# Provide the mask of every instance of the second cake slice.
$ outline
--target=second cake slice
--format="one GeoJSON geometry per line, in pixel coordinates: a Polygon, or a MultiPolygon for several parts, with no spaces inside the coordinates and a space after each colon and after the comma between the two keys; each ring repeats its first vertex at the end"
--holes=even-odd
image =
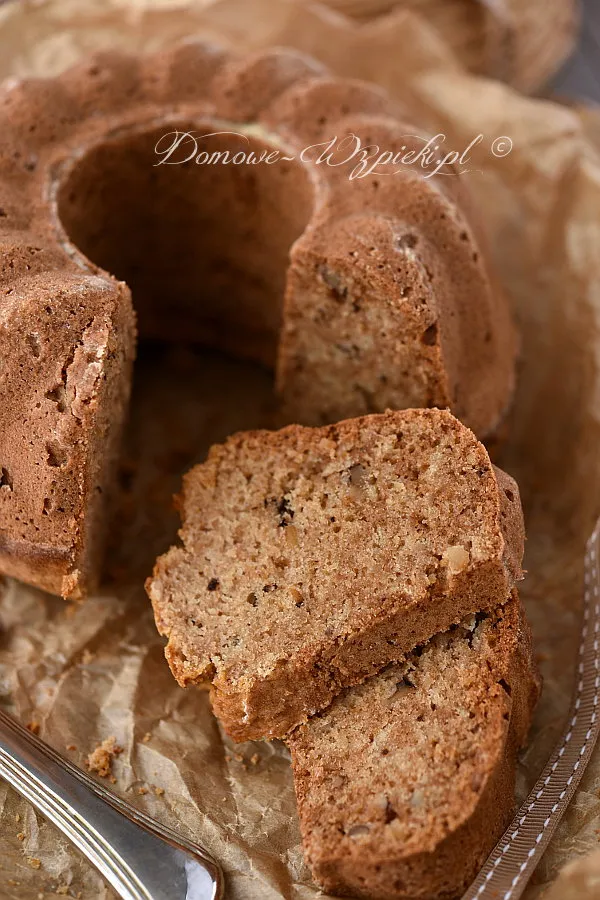
{"type": "Polygon", "coordinates": [[[404,662],[387,667],[377,676],[339,696],[328,710],[305,723],[288,736],[306,858],[318,883],[328,893],[379,900],[451,900],[462,896],[509,822],[513,811],[517,751],[524,744],[541,684],[532,650],[530,629],[516,591],[506,603],[495,610],[472,616],[413,651],[404,662]]]}
{"type": "Polygon", "coordinates": [[[482,606],[481,597],[489,610],[506,600],[521,574],[524,534],[517,484],[492,465],[486,451],[471,432],[449,413],[431,408],[373,415],[321,428],[291,426],[278,432],[261,431],[238,434],[212,449],[206,462],[190,471],[183,482],[181,543],[159,559],[147,586],[159,630],[169,638],[165,655],[179,684],[211,683],[214,710],[235,740],[282,737],[311,714],[326,707],[343,688],[358,683],[482,606]]]}

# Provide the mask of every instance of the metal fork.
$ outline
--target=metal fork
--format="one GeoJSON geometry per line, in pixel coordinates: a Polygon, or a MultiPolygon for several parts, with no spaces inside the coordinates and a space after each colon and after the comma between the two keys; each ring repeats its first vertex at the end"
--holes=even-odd
{"type": "Polygon", "coordinates": [[[124,900],[220,900],[223,896],[223,875],[217,863],[204,851],[125,803],[57,753],[5,712],[0,709],[0,775],[66,835],[91,862],[124,900]]]}

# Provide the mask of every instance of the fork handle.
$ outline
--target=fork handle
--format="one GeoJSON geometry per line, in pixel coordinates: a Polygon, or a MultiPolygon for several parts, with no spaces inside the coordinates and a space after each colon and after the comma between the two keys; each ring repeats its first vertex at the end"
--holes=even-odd
{"type": "Polygon", "coordinates": [[[208,854],[122,801],[57,753],[0,709],[0,775],[66,835],[91,862],[124,900],[220,900],[223,896],[223,878],[220,868],[208,854]]]}

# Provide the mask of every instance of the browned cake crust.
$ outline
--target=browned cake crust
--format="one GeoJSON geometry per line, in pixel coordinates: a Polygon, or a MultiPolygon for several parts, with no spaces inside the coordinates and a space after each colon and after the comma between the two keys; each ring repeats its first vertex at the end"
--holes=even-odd
{"type": "Polygon", "coordinates": [[[521,574],[524,534],[518,488],[509,477],[492,466],[483,444],[446,410],[414,410],[369,416],[318,429],[292,426],[279,431],[241,433],[212,448],[207,461],[193,469],[183,480],[181,543],[159,559],[147,586],[159,630],[169,638],[165,654],[180,684],[211,682],[214,710],[235,740],[281,737],[309,715],[325,707],[343,687],[357,683],[470,613],[502,603],[521,574]]]}
{"type": "Polygon", "coordinates": [[[525,741],[540,684],[532,653],[529,627],[516,592],[504,606],[469,619],[410,654],[405,663],[389,667],[375,677],[337,698],[328,710],[295,730],[288,738],[306,857],[316,881],[328,892],[373,900],[454,900],[463,894],[507,825],[512,815],[517,751],[525,741]]]}
{"type": "Polygon", "coordinates": [[[147,59],[105,53],[52,80],[10,81],[0,92],[0,571],[68,596],[79,596],[93,581],[121,423],[126,410],[135,336],[130,287],[143,335],[202,341],[275,366],[286,418],[316,425],[352,415],[412,406],[448,406],[481,436],[496,428],[513,390],[515,338],[506,300],[491,278],[479,228],[469,212],[463,179],[441,176],[425,180],[421,168],[390,165],[380,175],[349,181],[350,164],[317,164],[318,150],[300,159],[305,146],[354,132],[364,144],[375,141],[387,152],[401,149],[415,129],[400,123],[387,97],[374,87],[330,76],[319,64],[295,52],[271,50],[238,60],[213,44],[192,41],[147,59]],[[166,134],[177,130],[198,135],[198,153],[277,152],[287,158],[270,165],[155,165],[166,134]]]}

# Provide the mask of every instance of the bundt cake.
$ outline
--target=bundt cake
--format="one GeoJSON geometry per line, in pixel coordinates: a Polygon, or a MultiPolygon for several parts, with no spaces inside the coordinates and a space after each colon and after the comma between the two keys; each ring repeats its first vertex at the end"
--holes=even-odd
{"type": "Polygon", "coordinates": [[[469,614],[504,603],[521,574],[524,534],[518,490],[511,478],[493,467],[485,449],[465,426],[444,409],[386,412],[319,428],[290,426],[279,431],[243,432],[212,448],[207,459],[184,478],[181,543],[158,560],[148,586],[159,631],[169,638],[165,655],[179,684],[210,684],[213,710],[236,741],[284,736],[310,714],[325,708],[342,688],[356,684],[469,614]]]}
{"type": "Polygon", "coordinates": [[[80,597],[95,581],[122,420],[126,413],[136,335],[131,290],[141,336],[201,341],[274,367],[285,420],[317,425],[388,408],[447,406],[481,436],[493,432],[511,398],[516,339],[506,301],[492,281],[484,247],[460,179],[441,174],[427,179],[421,166],[388,163],[366,177],[354,177],[358,156],[348,160],[349,139],[395,152],[423,146],[399,120],[385,95],[373,86],[332,77],[316,63],[294,52],[272,49],[241,60],[210,43],[189,42],[149,58],[105,53],[56,78],[6,82],[0,97],[0,571],[64,596],[80,597]],[[320,162],[321,152],[334,137],[347,142],[320,162]],[[263,163],[241,162],[240,154],[253,152],[263,163]]]}
{"type": "Polygon", "coordinates": [[[402,664],[389,666],[380,675],[338,697],[326,712],[296,729],[288,738],[306,858],[318,883],[329,893],[380,900],[406,900],[461,897],[508,824],[513,810],[517,750],[524,745],[540,685],[531,645],[530,630],[516,592],[502,607],[469,619],[417,649],[402,664]]]}

